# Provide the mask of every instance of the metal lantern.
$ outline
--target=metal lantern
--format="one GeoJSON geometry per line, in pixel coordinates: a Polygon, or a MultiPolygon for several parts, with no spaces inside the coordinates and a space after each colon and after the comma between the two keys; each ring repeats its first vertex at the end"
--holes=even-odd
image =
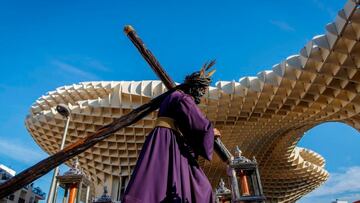
{"type": "Polygon", "coordinates": [[[235,156],[230,162],[228,168],[228,174],[230,178],[231,185],[232,191],[232,202],[263,202],[265,199],[263,192],[257,163],[254,156],[253,160],[250,160],[243,156],[241,150],[236,146],[235,152],[235,156]]]}
{"type": "Polygon", "coordinates": [[[104,187],[104,191],[102,195],[95,201],[92,203],[113,203],[112,199],[110,195],[108,195],[107,187],[105,185],[104,187]]]}
{"type": "Polygon", "coordinates": [[[81,169],[80,169],[78,160],[77,159],[73,162],[72,166],[69,171],[65,172],[62,176],[57,176],[57,180],[59,183],[60,187],[64,188],[65,192],[64,193],[64,198],[63,202],[74,203],[80,203],[80,201],[85,203],[89,203],[90,201],[90,196],[91,184],[90,180],[84,173],[81,169]],[[86,192],[85,195],[82,194],[83,190],[87,191],[86,192]],[[69,196],[68,198],[68,194],[69,192],[69,196]]]}
{"type": "Polygon", "coordinates": [[[218,187],[217,187],[215,192],[216,196],[216,203],[230,203],[232,199],[232,194],[231,190],[225,187],[225,182],[221,179],[218,187]]]}
{"type": "Polygon", "coordinates": [[[221,179],[219,186],[216,190],[216,196],[217,202],[221,203],[225,203],[254,202],[265,202],[265,197],[263,196],[263,192],[257,163],[254,156],[253,160],[250,160],[243,156],[241,150],[236,146],[235,153],[235,157],[228,151],[227,151],[226,147],[222,145],[223,151],[226,152],[226,156],[229,157],[228,162],[228,168],[227,173],[229,177],[229,181],[231,186],[231,191],[225,187],[225,182],[221,179]]]}

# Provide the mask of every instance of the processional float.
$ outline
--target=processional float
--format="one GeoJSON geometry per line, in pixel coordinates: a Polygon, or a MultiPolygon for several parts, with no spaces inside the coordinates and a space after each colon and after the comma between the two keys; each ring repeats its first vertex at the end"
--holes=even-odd
{"type": "MultiPolygon", "coordinates": [[[[92,134],[84,138],[79,139],[65,148],[30,167],[0,185],[0,199],[5,197],[11,194],[34,181],[47,173],[56,167],[88,149],[100,141],[108,137],[117,131],[123,128],[135,123],[157,109],[158,109],[163,99],[176,90],[176,84],[168,75],[154,56],[146,47],[142,40],[138,36],[132,26],[125,26],[124,31],[159,78],[164,84],[167,87],[168,91],[156,97],[149,102],[135,109],[129,113],[115,120],[111,123],[102,127],[92,134]]],[[[262,192],[261,184],[256,162],[251,161],[238,154],[235,158],[221,141],[219,137],[214,140],[214,150],[224,162],[228,164],[228,174],[230,182],[231,190],[226,189],[224,182],[221,182],[219,187],[216,192],[218,202],[263,202],[265,199],[262,192]]]]}

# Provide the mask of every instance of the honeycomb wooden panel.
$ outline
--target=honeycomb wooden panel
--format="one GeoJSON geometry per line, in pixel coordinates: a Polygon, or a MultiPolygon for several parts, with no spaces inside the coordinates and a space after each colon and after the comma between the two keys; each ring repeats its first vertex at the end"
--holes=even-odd
{"type": "MultiPolygon", "coordinates": [[[[320,155],[310,150],[296,147],[298,142],[306,131],[324,122],[336,121],[345,123],[360,130],[360,70],[360,15],[359,2],[349,0],[340,12],[334,22],[327,25],[325,34],[316,36],[301,49],[299,55],[294,55],[266,70],[258,73],[256,77],[243,77],[238,82],[218,81],[215,87],[211,87],[200,107],[207,116],[223,134],[222,140],[230,150],[239,145],[246,157],[255,156],[258,162],[267,200],[275,202],[294,202],[323,183],[328,177],[328,172],[324,169],[325,161],[320,155]]],[[[160,81],[121,82],[86,82],[58,88],[39,98],[32,106],[25,122],[28,130],[39,145],[51,155],[59,150],[60,142],[64,128],[65,120],[54,110],[57,104],[64,103],[68,105],[73,113],[66,144],[94,132],[98,128],[125,114],[154,97],[166,91],[164,86],[160,81]]],[[[153,129],[156,116],[155,112],[135,124],[121,130],[78,156],[82,166],[99,186],[97,190],[100,195],[102,186],[105,183],[113,193],[117,193],[126,185],[146,135],[153,129]]],[[[205,172],[214,185],[218,182],[220,177],[225,175],[225,165],[215,156],[212,162],[201,161],[205,172]]]]}

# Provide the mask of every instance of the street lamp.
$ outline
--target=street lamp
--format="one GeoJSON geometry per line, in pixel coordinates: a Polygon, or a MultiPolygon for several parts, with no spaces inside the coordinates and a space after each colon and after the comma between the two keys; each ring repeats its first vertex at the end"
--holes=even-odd
{"type": "MultiPolygon", "coordinates": [[[[64,104],[60,104],[56,106],[56,111],[65,118],[66,118],[66,122],[63,135],[61,144],[60,149],[61,151],[64,147],[67,133],[71,117],[71,112],[69,108],[64,104]]],[[[58,185],[56,180],[56,176],[57,176],[59,171],[59,167],[55,167],[50,187],[48,196],[47,203],[53,203],[54,201],[54,194],[56,190],[57,192],[58,185]]]]}

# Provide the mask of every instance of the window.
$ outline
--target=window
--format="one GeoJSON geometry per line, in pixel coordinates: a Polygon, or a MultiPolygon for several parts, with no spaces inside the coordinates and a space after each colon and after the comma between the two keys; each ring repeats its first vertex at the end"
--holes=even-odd
{"type": "Polygon", "coordinates": [[[12,194],[8,196],[8,199],[13,201],[15,197],[14,194],[12,194]]]}
{"type": "Polygon", "coordinates": [[[18,203],[25,203],[25,199],[21,198],[19,198],[18,203]]]}

